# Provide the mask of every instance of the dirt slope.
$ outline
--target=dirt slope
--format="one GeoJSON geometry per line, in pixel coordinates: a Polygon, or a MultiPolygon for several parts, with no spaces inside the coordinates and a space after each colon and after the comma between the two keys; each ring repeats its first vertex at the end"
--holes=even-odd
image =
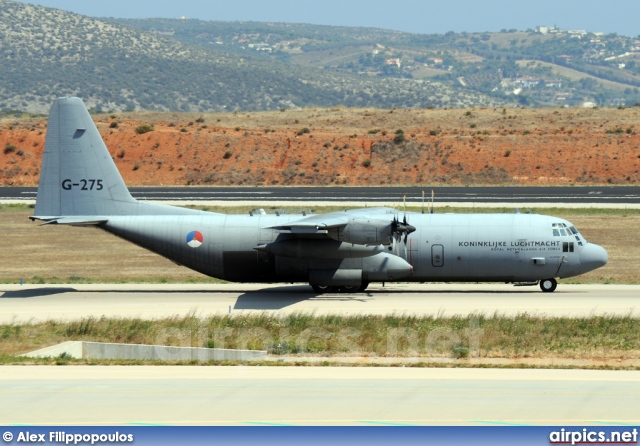
{"type": "MultiPolygon", "coordinates": [[[[639,184],[640,177],[640,107],[622,109],[525,109],[419,110],[309,109],[293,111],[235,114],[212,114],[138,113],[94,116],[95,120],[116,163],[128,185],[285,185],[486,184],[556,185],[583,184],[639,184]],[[141,124],[153,124],[154,130],[144,134],[135,133],[141,124]],[[404,141],[394,142],[398,130],[403,130],[404,141]]],[[[10,119],[0,121],[0,185],[37,185],[46,129],[46,118],[10,119]]]]}

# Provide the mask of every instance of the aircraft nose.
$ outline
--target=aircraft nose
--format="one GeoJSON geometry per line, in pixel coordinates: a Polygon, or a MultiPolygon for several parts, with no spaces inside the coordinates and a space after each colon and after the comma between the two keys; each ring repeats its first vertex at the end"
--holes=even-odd
{"type": "Polygon", "coordinates": [[[583,273],[594,270],[605,265],[608,261],[608,256],[607,252],[604,248],[600,246],[595,244],[589,243],[584,247],[580,253],[580,268],[583,273]]]}

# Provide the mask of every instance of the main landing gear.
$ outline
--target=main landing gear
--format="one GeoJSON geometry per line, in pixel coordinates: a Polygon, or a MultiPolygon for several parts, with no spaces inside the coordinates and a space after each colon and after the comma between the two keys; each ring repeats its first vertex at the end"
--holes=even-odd
{"type": "Polygon", "coordinates": [[[540,281],[540,287],[543,292],[554,292],[557,287],[557,281],[553,278],[549,278],[551,279],[545,279],[540,281]]]}
{"type": "Polygon", "coordinates": [[[311,284],[312,290],[318,294],[331,293],[349,293],[364,292],[370,283],[366,282],[358,286],[357,285],[347,286],[332,286],[311,284]]]}

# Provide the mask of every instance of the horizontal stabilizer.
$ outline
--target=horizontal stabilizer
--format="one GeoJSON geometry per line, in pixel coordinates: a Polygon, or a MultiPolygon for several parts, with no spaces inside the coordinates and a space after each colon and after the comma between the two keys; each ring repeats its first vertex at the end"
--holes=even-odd
{"type": "Polygon", "coordinates": [[[105,218],[85,217],[49,217],[51,218],[43,217],[29,217],[33,220],[37,220],[36,219],[44,221],[43,225],[52,224],[57,224],[77,226],[96,226],[105,223],[109,220],[105,218]]]}

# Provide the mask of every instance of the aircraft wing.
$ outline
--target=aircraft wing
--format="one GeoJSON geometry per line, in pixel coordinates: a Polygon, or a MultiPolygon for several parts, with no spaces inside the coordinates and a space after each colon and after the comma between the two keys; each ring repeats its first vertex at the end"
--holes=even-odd
{"type": "Polygon", "coordinates": [[[270,229],[275,229],[281,232],[286,233],[305,235],[314,235],[327,234],[328,230],[336,228],[344,228],[354,219],[366,219],[368,218],[376,220],[386,219],[391,220],[395,211],[389,208],[362,208],[350,210],[342,211],[314,215],[291,221],[281,225],[267,227],[270,229]]]}

